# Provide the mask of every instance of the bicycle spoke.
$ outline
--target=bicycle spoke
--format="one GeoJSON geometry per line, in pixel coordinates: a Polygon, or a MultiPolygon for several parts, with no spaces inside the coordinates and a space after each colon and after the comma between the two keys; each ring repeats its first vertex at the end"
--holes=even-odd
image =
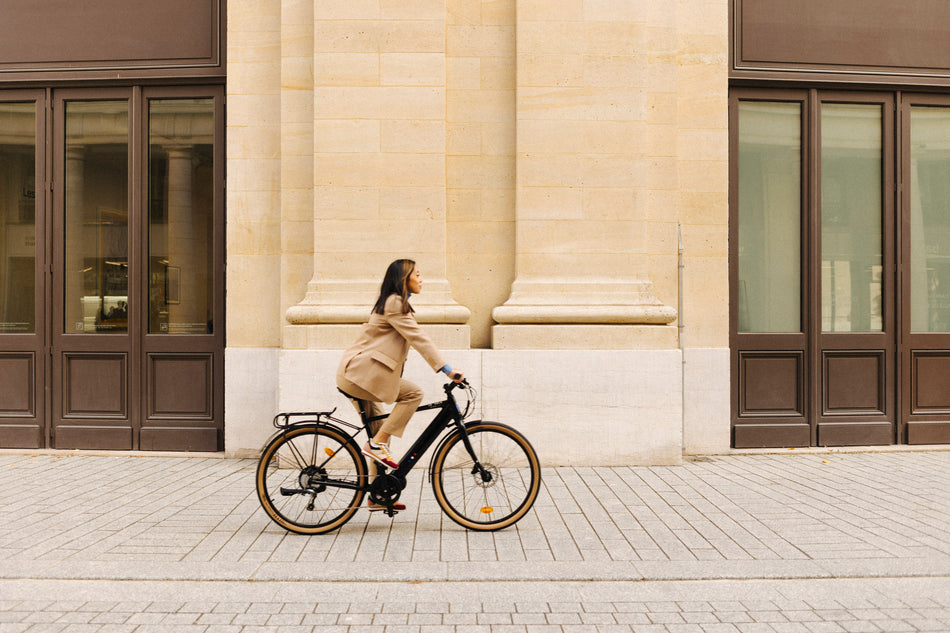
{"type": "Polygon", "coordinates": [[[356,448],[348,436],[332,428],[316,427],[300,427],[276,438],[265,450],[258,475],[258,494],[264,508],[273,519],[287,529],[307,533],[319,533],[339,526],[351,517],[358,507],[364,493],[360,487],[365,468],[356,448]]]}
{"type": "Polygon", "coordinates": [[[493,423],[475,425],[468,433],[473,452],[477,457],[477,466],[459,436],[448,442],[436,457],[437,467],[436,476],[433,480],[437,500],[451,518],[469,529],[497,529],[517,521],[533,504],[540,483],[537,461],[529,444],[514,429],[493,423]]]}

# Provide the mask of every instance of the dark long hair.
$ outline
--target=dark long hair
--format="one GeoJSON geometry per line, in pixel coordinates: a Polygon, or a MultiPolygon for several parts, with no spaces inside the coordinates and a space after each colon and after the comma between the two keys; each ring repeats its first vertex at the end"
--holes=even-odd
{"type": "Polygon", "coordinates": [[[379,296],[373,309],[373,313],[384,314],[386,301],[390,295],[395,294],[401,297],[403,313],[410,313],[414,311],[409,302],[408,280],[416,265],[415,261],[408,259],[399,259],[394,261],[388,266],[381,285],[379,296]]]}

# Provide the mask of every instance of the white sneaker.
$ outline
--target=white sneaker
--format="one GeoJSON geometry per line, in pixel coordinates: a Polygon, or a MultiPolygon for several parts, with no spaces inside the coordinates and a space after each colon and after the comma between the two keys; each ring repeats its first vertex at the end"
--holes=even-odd
{"type": "Polygon", "coordinates": [[[394,461],[389,451],[389,445],[386,443],[376,443],[369,439],[364,445],[362,449],[362,454],[387,467],[394,469],[398,468],[399,464],[394,461]]]}

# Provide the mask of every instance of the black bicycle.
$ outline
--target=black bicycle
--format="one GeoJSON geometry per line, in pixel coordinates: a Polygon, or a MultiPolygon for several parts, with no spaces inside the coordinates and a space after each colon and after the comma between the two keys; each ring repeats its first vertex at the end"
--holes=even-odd
{"type": "Polygon", "coordinates": [[[441,409],[393,470],[378,465],[378,475],[372,478],[355,437],[364,431],[371,437],[370,424],[387,416],[369,417],[364,402],[345,394],[358,403],[362,427],[334,417],[335,411],[279,413],[273,420],[277,431],[263,449],[256,475],[256,488],[262,506],[272,520],[288,530],[304,534],[319,534],[334,530],[349,521],[360,508],[366,494],[391,517],[396,513],[393,506],[406,486],[406,477],[425,452],[441,437],[429,465],[429,476],[437,503],[449,518],[467,529],[490,532],[512,526],[530,510],[539,492],[541,477],[539,460],[529,441],[514,428],[500,423],[480,420],[464,422],[474,407],[476,393],[467,382],[446,384],[444,401],[420,406],[417,411],[441,409]],[[459,386],[468,397],[462,409],[453,392],[459,386]]]}

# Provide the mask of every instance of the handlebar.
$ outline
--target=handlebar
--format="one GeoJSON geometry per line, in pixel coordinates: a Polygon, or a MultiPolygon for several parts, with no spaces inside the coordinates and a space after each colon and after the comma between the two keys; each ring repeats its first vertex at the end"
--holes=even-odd
{"type": "Polygon", "coordinates": [[[470,385],[466,379],[461,380],[463,381],[457,382],[453,381],[445,384],[443,387],[446,393],[449,393],[457,387],[462,387],[460,388],[466,389],[470,387],[470,385]]]}

